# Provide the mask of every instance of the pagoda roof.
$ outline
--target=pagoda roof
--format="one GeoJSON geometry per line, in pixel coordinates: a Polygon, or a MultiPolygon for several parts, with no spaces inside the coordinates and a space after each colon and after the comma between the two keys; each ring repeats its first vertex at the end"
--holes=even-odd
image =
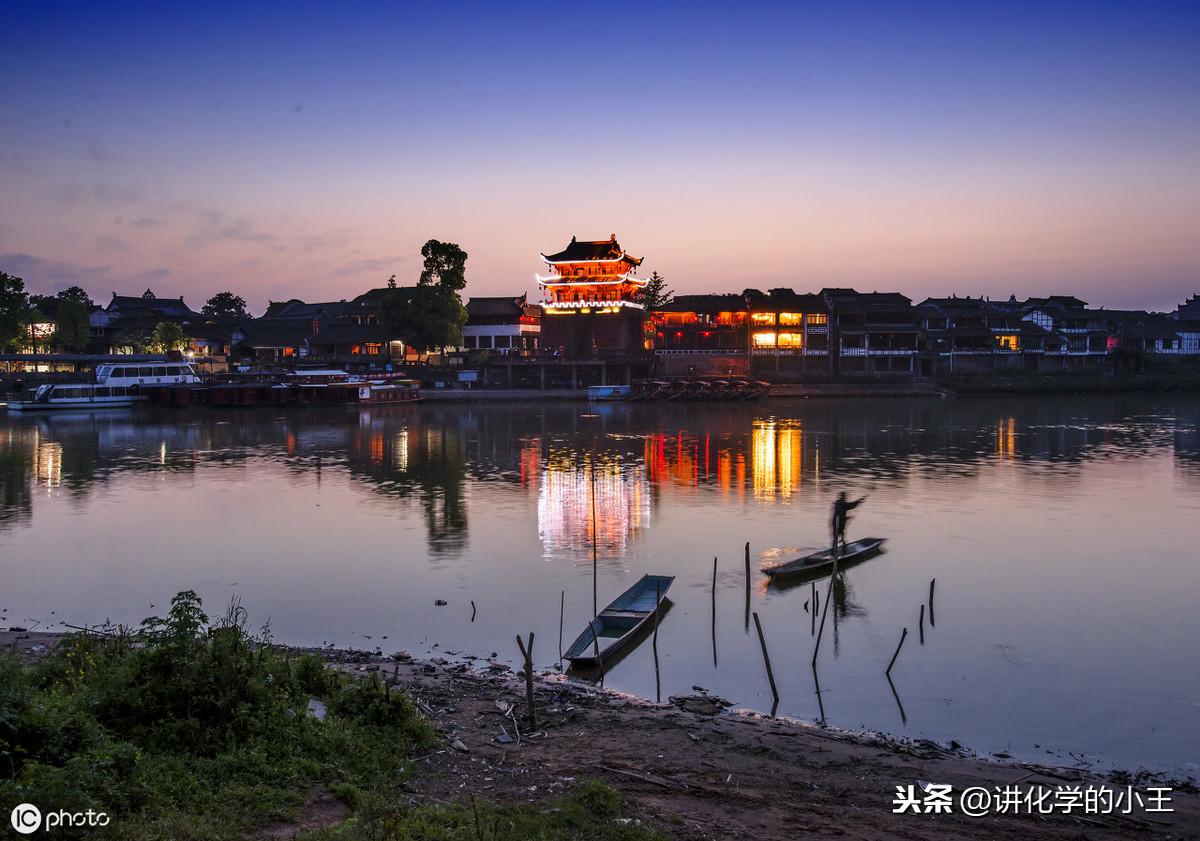
{"type": "Polygon", "coordinates": [[[634,266],[641,265],[642,259],[627,254],[617,241],[614,233],[608,240],[590,241],[580,241],[573,237],[568,245],[562,250],[554,254],[548,254],[542,253],[542,257],[549,263],[596,261],[616,261],[621,260],[634,266]]]}

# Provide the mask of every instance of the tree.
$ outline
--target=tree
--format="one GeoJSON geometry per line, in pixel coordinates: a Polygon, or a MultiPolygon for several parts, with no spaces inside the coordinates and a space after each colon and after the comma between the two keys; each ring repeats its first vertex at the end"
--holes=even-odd
{"type": "Polygon", "coordinates": [[[207,317],[214,318],[247,318],[246,302],[243,298],[228,291],[218,293],[209,299],[202,309],[202,314],[207,317]]]}
{"type": "Polygon", "coordinates": [[[0,350],[7,350],[17,345],[23,341],[30,308],[28,296],[22,279],[0,270],[0,350]]]}
{"type": "Polygon", "coordinates": [[[180,325],[172,322],[159,322],[155,327],[150,338],[150,346],[156,353],[167,353],[181,349],[185,340],[184,331],[180,325]]]}
{"type": "Polygon", "coordinates": [[[444,243],[430,238],[420,250],[424,260],[424,267],[419,279],[419,286],[437,285],[450,288],[456,291],[464,288],[466,283],[465,274],[465,265],[468,255],[456,243],[444,243]]]}
{"type": "Polygon", "coordinates": [[[651,275],[637,297],[637,302],[644,306],[646,315],[655,310],[660,309],[673,300],[674,293],[666,284],[665,279],[655,271],[651,275]]]}
{"type": "Polygon", "coordinates": [[[386,285],[390,289],[397,289],[397,284],[396,275],[392,274],[389,278],[386,285]]]}
{"type": "Polygon", "coordinates": [[[73,298],[62,298],[58,303],[54,335],[54,344],[70,352],[79,353],[85,350],[90,340],[90,318],[87,306],[73,298]]]}
{"type": "Polygon", "coordinates": [[[57,293],[56,298],[60,301],[70,301],[75,302],[83,306],[86,312],[94,303],[86,291],[77,285],[73,285],[57,293]]]}
{"type": "Polygon", "coordinates": [[[390,337],[398,338],[420,355],[434,349],[460,345],[462,338],[462,328],[468,316],[456,289],[440,285],[425,285],[391,291],[381,302],[380,319],[390,337]]]}

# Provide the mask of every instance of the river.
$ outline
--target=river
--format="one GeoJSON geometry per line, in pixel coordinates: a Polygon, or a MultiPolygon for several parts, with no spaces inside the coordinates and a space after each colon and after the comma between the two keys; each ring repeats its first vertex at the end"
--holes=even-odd
{"type": "Polygon", "coordinates": [[[165,611],[174,592],[194,588],[216,615],[235,597],[281,642],[407,650],[417,656],[470,654],[517,663],[516,633],[536,632],[534,660],[545,669],[557,664],[560,594],[565,591],[565,645],[592,615],[593,537],[601,608],[646,571],[676,576],[658,639],[659,681],[648,642],[609,670],[606,686],[651,698],[706,688],[750,709],[770,710],[771,696],[753,623],[747,621],[743,545],[751,546],[750,609],[761,618],[781,697],[779,714],[971,746],[979,751],[1060,764],[1157,770],[1189,777],[1200,771],[1200,400],[1193,396],[769,401],[756,404],[434,404],[366,410],[117,411],[92,415],[0,418],[0,627],[137,621],[165,611]],[[853,518],[848,537],[886,536],[887,552],[846,571],[824,634],[815,683],[810,588],[768,589],[758,568],[827,542],[829,504],[839,490],[869,497],[853,518]],[[919,637],[920,608],[935,577],[934,618],[919,637]],[[905,627],[909,632],[888,683],[883,674],[905,627]]]}

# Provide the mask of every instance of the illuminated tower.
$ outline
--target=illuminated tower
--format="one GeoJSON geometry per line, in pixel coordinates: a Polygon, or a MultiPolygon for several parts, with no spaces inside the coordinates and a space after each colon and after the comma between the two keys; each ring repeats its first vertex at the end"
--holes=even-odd
{"type": "Polygon", "coordinates": [[[636,299],[647,281],[634,275],[642,260],[625,253],[613,234],[608,240],[579,241],[575,238],[559,253],[541,255],[551,274],[535,276],[543,292],[542,348],[550,353],[558,352],[571,357],[586,357],[609,353],[631,353],[643,350],[644,308],[636,299]]]}

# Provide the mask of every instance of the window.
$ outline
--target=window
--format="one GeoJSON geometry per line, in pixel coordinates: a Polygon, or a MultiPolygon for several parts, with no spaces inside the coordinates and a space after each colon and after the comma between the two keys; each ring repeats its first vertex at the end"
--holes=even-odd
{"type": "Polygon", "coordinates": [[[494,337],[494,346],[497,348],[510,348],[510,337],[506,335],[502,335],[494,337]]]}
{"type": "Polygon", "coordinates": [[[157,366],[153,368],[153,376],[158,377],[165,377],[167,374],[165,366],[157,366]]]}
{"type": "Polygon", "coordinates": [[[365,353],[368,355],[378,355],[382,354],[383,347],[382,343],[375,342],[365,343],[365,353]]]}
{"type": "Polygon", "coordinates": [[[776,322],[776,317],[774,313],[770,312],[756,312],[751,314],[750,319],[752,324],[759,325],[774,325],[776,322]]]}
{"type": "Polygon", "coordinates": [[[492,346],[492,336],[478,336],[479,346],[480,349],[490,349],[492,346]]]}
{"type": "Polygon", "coordinates": [[[757,332],[753,334],[753,343],[755,347],[775,347],[776,339],[774,332],[765,331],[761,332],[757,332]]]}
{"type": "Polygon", "coordinates": [[[144,366],[137,369],[139,377],[148,377],[153,376],[153,368],[149,366],[144,366]]]}
{"type": "Polygon", "coordinates": [[[97,387],[95,390],[95,397],[106,397],[110,396],[110,388],[104,387],[97,387]]]}
{"type": "Polygon", "coordinates": [[[1020,350],[1020,338],[1016,335],[1001,335],[997,337],[998,339],[1000,348],[1011,351],[1015,351],[1020,350]]]}
{"type": "Polygon", "coordinates": [[[797,313],[781,312],[779,315],[779,325],[792,326],[802,324],[804,318],[803,314],[797,313]]]}
{"type": "Polygon", "coordinates": [[[783,348],[803,348],[803,334],[798,332],[781,332],[778,336],[778,347],[783,348]]]}
{"type": "Polygon", "coordinates": [[[472,335],[470,336],[464,336],[463,342],[466,349],[470,350],[477,349],[477,338],[472,335]]]}
{"type": "Polygon", "coordinates": [[[362,346],[359,344],[355,344],[350,346],[350,355],[362,355],[362,346]]]}
{"type": "Polygon", "coordinates": [[[823,325],[828,323],[828,315],[825,313],[814,313],[806,315],[806,320],[809,325],[823,325]]]}

